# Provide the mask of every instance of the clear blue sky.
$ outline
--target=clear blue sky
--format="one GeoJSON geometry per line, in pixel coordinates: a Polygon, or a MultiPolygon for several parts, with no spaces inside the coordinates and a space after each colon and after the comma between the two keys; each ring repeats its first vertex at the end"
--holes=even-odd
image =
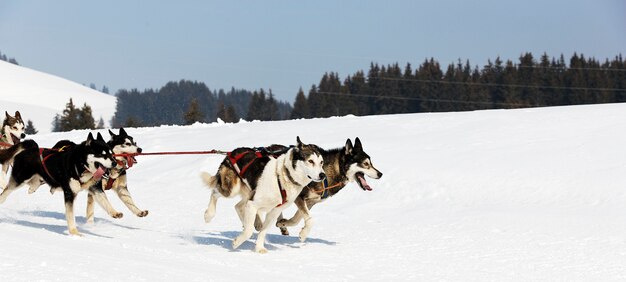
{"type": "Polygon", "coordinates": [[[337,71],[342,78],[359,70],[366,70],[371,62],[419,65],[426,58],[433,57],[445,66],[459,59],[469,59],[471,64],[481,66],[496,56],[515,61],[522,52],[529,51],[538,56],[544,52],[556,57],[563,53],[568,59],[575,51],[597,59],[612,58],[618,54],[626,55],[626,0],[563,0],[487,1],[441,0],[434,1],[400,0],[372,1],[358,0],[274,1],[143,1],[123,0],[95,1],[66,1],[0,0],[0,52],[16,58],[21,65],[57,75],[87,85],[93,82],[100,88],[105,84],[114,92],[121,88],[159,88],[169,81],[187,79],[205,82],[212,89],[225,88],[272,89],[278,98],[292,103],[300,85],[306,92],[327,71],[337,71]]]}

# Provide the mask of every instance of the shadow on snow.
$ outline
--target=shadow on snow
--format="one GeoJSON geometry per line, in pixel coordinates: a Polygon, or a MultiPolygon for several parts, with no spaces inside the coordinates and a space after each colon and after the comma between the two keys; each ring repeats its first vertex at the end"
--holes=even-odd
{"type": "MultiPolygon", "coordinates": [[[[257,232],[248,240],[241,245],[237,250],[232,250],[232,241],[241,233],[238,231],[225,231],[223,232],[211,232],[204,236],[192,236],[192,239],[195,243],[203,245],[212,245],[221,247],[230,251],[236,252],[240,250],[254,250],[257,232]]],[[[275,250],[278,248],[270,244],[280,244],[292,248],[300,248],[301,243],[298,237],[273,234],[266,234],[266,243],[265,247],[269,250],[275,250]]],[[[334,245],[337,243],[317,238],[307,238],[304,243],[312,243],[330,245],[334,245]]]]}

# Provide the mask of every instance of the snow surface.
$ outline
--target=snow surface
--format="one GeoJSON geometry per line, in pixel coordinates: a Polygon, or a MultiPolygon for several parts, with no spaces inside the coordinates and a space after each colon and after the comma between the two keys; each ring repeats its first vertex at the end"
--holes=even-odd
{"type": "MultiPolygon", "coordinates": [[[[19,110],[26,122],[29,118],[40,133],[51,133],[53,117],[57,114],[61,114],[71,97],[76,107],[81,108],[85,102],[92,108],[93,115],[96,122],[102,117],[108,126],[115,112],[116,98],[68,80],[55,76],[5,62],[0,60],[0,110],[7,111],[12,115],[19,110]]],[[[4,120],[4,112],[2,115],[1,119],[4,120]]]]}
{"type": "MultiPolygon", "coordinates": [[[[230,150],[238,146],[262,146],[274,143],[293,144],[298,134],[305,143],[314,143],[327,148],[344,146],[346,138],[360,137],[375,166],[385,174],[380,180],[368,180],[374,191],[366,193],[352,183],[334,197],[312,209],[315,224],[306,242],[300,243],[297,236],[300,227],[291,229],[291,236],[284,237],[274,228],[267,237],[269,254],[255,254],[253,241],[246,242],[236,252],[231,249],[231,241],[242,229],[233,207],[235,199],[220,199],[216,216],[210,224],[204,224],[203,213],[209,201],[209,192],[200,181],[199,172],[205,170],[214,173],[223,157],[218,155],[143,156],[129,172],[129,189],[139,207],[151,211],[146,218],[134,217],[112,192],[108,192],[111,203],[125,215],[122,219],[112,219],[97,206],[95,225],[86,224],[84,215],[86,196],[83,192],[77,199],[77,220],[84,237],[68,237],[61,192],[51,196],[45,186],[29,196],[25,187],[14,193],[0,207],[0,274],[3,281],[538,281],[624,281],[626,277],[626,191],[624,147],[626,143],[626,104],[447,113],[394,115],[230,124],[197,124],[190,126],[167,126],[127,130],[146,152],[220,149],[230,150]]],[[[58,140],[66,138],[79,142],[87,136],[86,130],[66,133],[39,134],[32,137],[42,146],[51,146],[58,140]]]]}

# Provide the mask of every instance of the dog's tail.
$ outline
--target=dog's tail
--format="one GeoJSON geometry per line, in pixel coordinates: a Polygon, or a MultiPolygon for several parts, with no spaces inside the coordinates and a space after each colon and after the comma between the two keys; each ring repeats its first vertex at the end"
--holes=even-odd
{"type": "Polygon", "coordinates": [[[203,171],[200,175],[203,181],[208,188],[213,189],[218,189],[219,187],[219,179],[220,179],[219,175],[216,175],[214,176],[208,173],[203,171]]]}
{"type": "Polygon", "coordinates": [[[8,148],[4,150],[0,150],[0,163],[4,164],[8,163],[12,163],[15,156],[23,151],[27,149],[36,148],[38,148],[38,144],[35,141],[31,140],[25,140],[8,148]]]}

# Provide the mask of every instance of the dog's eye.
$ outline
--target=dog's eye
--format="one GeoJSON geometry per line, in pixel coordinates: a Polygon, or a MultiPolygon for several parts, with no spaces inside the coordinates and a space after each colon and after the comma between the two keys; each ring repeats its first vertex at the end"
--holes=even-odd
{"type": "Polygon", "coordinates": [[[308,160],[308,161],[310,164],[314,164],[314,161],[312,160],[308,160]]]}

